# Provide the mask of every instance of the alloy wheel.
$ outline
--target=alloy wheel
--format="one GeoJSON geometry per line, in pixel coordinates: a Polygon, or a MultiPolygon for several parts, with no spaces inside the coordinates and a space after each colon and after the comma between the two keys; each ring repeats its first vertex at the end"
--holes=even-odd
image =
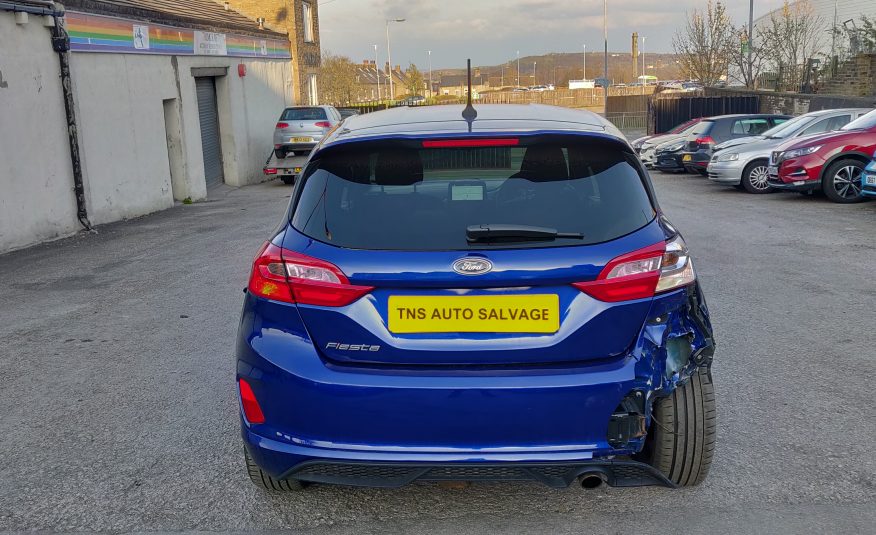
{"type": "Polygon", "coordinates": [[[749,181],[753,188],[759,190],[770,189],[768,182],[769,175],[767,166],[757,166],[753,168],[749,174],[749,181]]]}
{"type": "Polygon", "coordinates": [[[833,186],[836,192],[842,197],[848,199],[858,198],[861,194],[862,188],[861,184],[863,171],[859,166],[848,165],[841,168],[834,174],[833,181],[833,186]]]}

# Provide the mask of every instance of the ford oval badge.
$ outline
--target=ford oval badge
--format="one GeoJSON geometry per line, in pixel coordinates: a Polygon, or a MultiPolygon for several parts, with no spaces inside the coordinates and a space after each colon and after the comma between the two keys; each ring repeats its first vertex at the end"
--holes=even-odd
{"type": "Polygon", "coordinates": [[[455,261],[452,265],[452,269],[456,272],[463,275],[479,275],[489,273],[493,268],[493,264],[488,260],[483,258],[467,257],[455,261]]]}

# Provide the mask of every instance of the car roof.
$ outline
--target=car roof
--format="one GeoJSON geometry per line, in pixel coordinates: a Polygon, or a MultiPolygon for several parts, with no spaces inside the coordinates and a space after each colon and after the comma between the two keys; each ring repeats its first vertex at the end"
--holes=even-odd
{"type": "Polygon", "coordinates": [[[325,140],[324,147],[337,142],[376,137],[414,137],[438,135],[458,135],[492,133],[519,133],[549,131],[583,132],[606,135],[625,142],[625,137],[614,125],[595,113],[583,110],[536,104],[517,105],[511,104],[487,104],[474,106],[477,116],[470,125],[462,116],[465,105],[444,105],[409,107],[404,106],[376,112],[363,114],[346,119],[342,126],[325,140]]]}
{"type": "Polygon", "coordinates": [[[814,117],[818,117],[828,115],[844,113],[864,112],[868,112],[872,110],[872,108],[838,108],[836,109],[830,109],[820,110],[809,112],[803,115],[814,117]]]}
{"type": "Polygon", "coordinates": [[[782,114],[729,114],[727,115],[722,115],[707,117],[702,120],[713,121],[724,120],[740,118],[768,118],[772,117],[779,118],[790,118],[794,116],[782,114]]]}

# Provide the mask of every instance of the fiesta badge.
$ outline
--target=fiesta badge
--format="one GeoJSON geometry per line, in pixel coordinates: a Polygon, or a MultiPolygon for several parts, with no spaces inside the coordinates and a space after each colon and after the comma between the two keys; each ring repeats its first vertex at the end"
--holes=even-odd
{"type": "Polygon", "coordinates": [[[493,268],[492,264],[488,259],[469,257],[456,260],[452,265],[452,269],[456,272],[463,275],[479,275],[489,273],[493,268]]]}

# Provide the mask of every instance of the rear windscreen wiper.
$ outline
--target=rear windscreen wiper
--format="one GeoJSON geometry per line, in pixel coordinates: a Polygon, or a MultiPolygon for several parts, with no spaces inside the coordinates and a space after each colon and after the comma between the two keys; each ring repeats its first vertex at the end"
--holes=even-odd
{"type": "Polygon", "coordinates": [[[469,225],[466,230],[467,240],[471,242],[495,242],[538,241],[548,241],[556,239],[583,239],[583,234],[575,232],[563,233],[552,228],[523,225],[497,224],[469,225]]]}

